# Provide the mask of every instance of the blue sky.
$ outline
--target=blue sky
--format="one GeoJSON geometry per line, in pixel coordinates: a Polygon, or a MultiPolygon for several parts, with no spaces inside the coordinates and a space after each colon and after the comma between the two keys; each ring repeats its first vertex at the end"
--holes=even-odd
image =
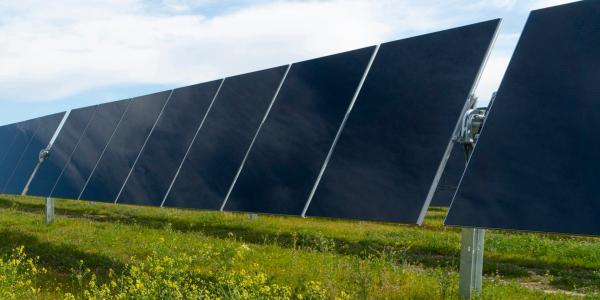
{"type": "Polygon", "coordinates": [[[7,0],[0,3],[0,124],[6,124],[82,106],[112,101],[321,56],[388,41],[500,17],[504,19],[498,38],[476,92],[484,105],[499,83],[530,10],[574,1],[568,0],[470,0],[284,1],[153,0],[53,0],[7,0]]]}

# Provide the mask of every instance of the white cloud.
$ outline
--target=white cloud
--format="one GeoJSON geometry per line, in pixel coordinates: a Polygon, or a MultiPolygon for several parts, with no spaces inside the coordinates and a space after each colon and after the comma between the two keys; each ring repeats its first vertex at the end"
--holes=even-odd
{"type": "Polygon", "coordinates": [[[95,3],[68,1],[44,4],[33,1],[0,6],[0,16],[16,15],[20,17],[6,20],[0,28],[0,91],[12,100],[51,100],[71,95],[89,88],[105,85],[128,83],[155,83],[179,85],[209,80],[235,73],[239,73],[286,63],[292,60],[302,59],[368,45],[382,40],[390,31],[389,27],[377,20],[373,6],[365,2],[346,3],[336,2],[279,3],[255,6],[212,18],[189,14],[183,2],[168,1],[168,8],[186,13],[165,15],[147,14],[140,2],[131,0],[126,2],[95,3]]]}
{"type": "MultiPolygon", "coordinates": [[[[0,2],[0,79],[1,101],[51,101],[71,96],[90,89],[113,85],[156,84],[178,86],[195,83],[375,44],[380,42],[471,23],[482,20],[476,13],[481,10],[508,11],[515,7],[516,0],[453,0],[448,2],[408,0],[354,1],[290,1],[260,2],[235,6],[213,16],[207,10],[223,2],[208,0],[170,0],[154,1],[132,0],[91,0],[87,1],[65,0],[55,1],[21,0],[0,2]]],[[[494,72],[502,69],[503,59],[492,58],[490,65],[494,72]]],[[[492,85],[487,78],[497,75],[485,75],[480,86],[492,85]]]]}

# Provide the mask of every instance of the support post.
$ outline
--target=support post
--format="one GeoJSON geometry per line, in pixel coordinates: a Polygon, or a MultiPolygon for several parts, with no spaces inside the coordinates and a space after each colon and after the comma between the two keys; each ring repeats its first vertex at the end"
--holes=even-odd
{"type": "Polygon", "coordinates": [[[460,259],[459,284],[459,295],[463,298],[470,299],[474,293],[481,291],[482,285],[483,255],[484,249],[485,229],[471,228],[463,228],[462,230],[460,259]]]}
{"type": "Polygon", "coordinates": [[[54,198],[48,197],[47,197],[45,201],[45,210],[46,224],[49,224],[53,222],[54,220],[54,210],[55,212],[54,205],[54,198]]]}

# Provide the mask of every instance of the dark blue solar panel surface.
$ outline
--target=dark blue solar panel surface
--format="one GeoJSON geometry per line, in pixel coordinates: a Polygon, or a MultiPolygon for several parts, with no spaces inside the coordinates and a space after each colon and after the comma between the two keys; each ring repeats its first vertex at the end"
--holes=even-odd
{"type": "Polygon", "coordinates": [[[14,135],[8,146],[7,150],[0,162],[0,191],[1,193],[5,185],[15,168],[21,155],[24,151],[28,143],[33,135],[37,125],[33,120],[29,120],[10,125],[13,132],[14,130],[14,135]]]}
{"type": "Polygon", "coordinates": [[[87,180],[121,119],[131,100],[123,100],[114,102],[98,105],[95,113],[75,149],[66,167],[57,182],[51,194],[52,197],[71,199],[77,199],[79,196],[87,180]]]}
{"type": "Polygon", "coordinates": [[[376,47],[369,47],[361,49],[293,64],[266,120],[259,133],[226,205],[224,210],[261,212],[300,215],[341,122],[347,110],[368,63],[376,47]]]}
{"type": "Polygon", "coordinates": [[[270,69],[232,77],[226,78],[213,106],[188,155],[166,201],[164,206],[209,209],[220,209],[227,192],[240,166],[244,156],[265,114],[282,79],[287,67],[283,66],[270,69]]]}
{"type": "Polygon", "coordinates": [[[99,162],[81,196],[81,199],[92,200],[107,202],[114,202],[121,188],[141,149],[169,96],[172,91],[165,91],[159,93],[138,97],[133,99],[106,150],[99,162]]]}
{"type": "Polygon", "coordinates": [[[34,169],[38,162],[39,152],[47,147],[50,141],[61,121],[64,115],[64,112],[35,119],[31,121],[34,124],[28,129],[26,134],[29,138],[27,145],[17,161],[17,164],[8,180],[7,180],[3,189],[3,193],[12,194],[21,194],[34,169]],[[35,130],[30,130],[31,128],[35,128],[35,130]]]}
{"type": "MultiPolygon", "coordinates": [[[[197,130],[205,116],[222,80],[221,80],[175,89],[173,93],[132,172],[117,203],[125,203],[151,205],[159,206],[160,205],[197,130]]],[[[217,141],[209,141],[213,143],[217,141]]]]}
{"type": "Polygon", "coordinates": [[[462,144],[455,143],[452,151],[439,182],[437,189],[431,202],[431,206],[445,207],[449,207],[460,180],[465,168],[466,162],[465,150],[462,144]]]}
{"type": "Polygon", "coordinates": [[[494,20],[382,44],[358,98],[345,126],[307,212],[311,216],[317,216],[412,223],[419,223],[427,208],[426,200],[439,167],[461,113],[472,90],[499,24],[499,20],[494,20]]]}
{"type": "Polygon", "coordinates": [[[505,75],[449,212],[446,224],[472,227],[509,229],[594,235],[600,235],[600,192],[598,188],[600,170],[600,1],[583,1],[532,12],[505,75]]]}
{"type": "Polygon", "coordinates": [[[85,129],[95,112],[96,106],[77,109],[71,111],[51,148],[49,158],[41,164],[34,178],[31,183],[27,195],[48,197],[62,171],[68,161],[80,138],[85,129]]]}
{"type": "Polygon", "coordinates": [[[10,150],[12,144],[17,134],[16,128],[16,124],[11,124],[0,127],[0,168],[2,168],[3,161],[6,155],[10,150]]]}

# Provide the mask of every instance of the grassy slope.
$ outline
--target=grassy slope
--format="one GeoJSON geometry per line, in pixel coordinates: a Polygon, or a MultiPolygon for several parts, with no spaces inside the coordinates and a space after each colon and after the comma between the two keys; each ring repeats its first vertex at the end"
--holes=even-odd
{"type": "MultiPolygon", "coordinates": [[[[195,249],[209,247],[226,250],[246,243],[251,249],[244,259],[235,263],[234,268],[259,269],[270,275],[274,282],[300,288],[306,280],[320,281],[334,295],[343,290],[350,292],[354,298],[425,299],[455,297],[458,283],[459,229],[442,227],[445,210],[432,208],[423,227],[365,222],[271,216],[262,216],[251,221],[246,214],[240,214],[127,206],[64,200],[57,203],[58,220],[49,226],[42,223],[43,204],[41,198],[0,196],[0,251],[4,252],[23,244],[31,255],[40,256],[41,261],[49,270],[45,295],[50,298],[60,298],[60,294],[52,292],[54,286],[61,285],[65,290],[73,289],[68,273],[82,261],[102,278],[108,268],[119,269],[133,256],[143,257],[155,252],[164,255],[175,255],[180,252],[194,253],[195,249]]],[[[594,299],[600,290],[600,239],[544,234],[512,233],[489,231],[486,236],[484,273],[485,277],[483,298],[497,299],[504,298],[524,299],[576,297],[583,293],[594,299]]]]}

